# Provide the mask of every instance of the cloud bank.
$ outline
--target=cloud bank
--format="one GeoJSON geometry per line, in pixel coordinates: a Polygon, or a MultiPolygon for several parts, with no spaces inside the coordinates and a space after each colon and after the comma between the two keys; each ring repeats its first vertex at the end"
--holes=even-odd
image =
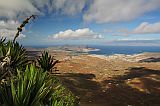
{"type": "Polygon", "coordinates": [[[147,22],[143,22],[136,27],[131,30],[130,30],[126,28],[117,30],[105,29],[104,31],[105,33],[109,33],[115,36],[124,36],[133,35],[137,35],[152,34],[160,34],[160,22],[152,23],[147,22]]]}
{"type": "Polygon", "coordinates": [[[130,21],[144,14],[155,10],[160,9],[160,0],[111,0],[0,0],[0,17],[12,19],[16,19],[18,17],[22,17],[27,16],[33,14],[39,14],[44,15],[49,13],[52,14],[61,14],[74,15],[80,13],[84,13],[82,14],[84,21],[94,21],[98,23],[118,22],[126,21],[130,21]]]}
{"type": "Polygon", "coordinates": [[[151,24],[147,22],[144,22],[142,23],[132,31],[132,33],[137,34],[160,34],[160,22],[158,22],[151,24]]]}
{"type": "Polygon", "coordinates": [[[1,0],[0,3],[0,17],[10,19],[17,19],[17,17],[21,17],[20,18],[31,15],[45,15],[47,12],[51,14],[52,13],[57,13],[71,15],[78,14],[76,13],[82,12],[82,11],[85,6],[87,2],[87,0],[1,0]]]}
{"type": "Polygon", "coordinates": [[[144,14],[155,10],[159,8],[160,8],[160,0],[94,0],[93,4],[91,4],[89,9],[85,15],[83,17],[85,21],[94,21],[98,23],[118,22],[129,21],[130,21],[137,18],[138,17],[144,14]]]}
{"type": "Polygon", "coordinates": [[[48,37],[51,39],[99,39],[103,37],[101,35],[94,32],[88,28],[83,28],[85,29],[78,29],[74,31],[69,29],[70,30],[63,31],[65,32],[62,31],[58,33],[48,37]]]}

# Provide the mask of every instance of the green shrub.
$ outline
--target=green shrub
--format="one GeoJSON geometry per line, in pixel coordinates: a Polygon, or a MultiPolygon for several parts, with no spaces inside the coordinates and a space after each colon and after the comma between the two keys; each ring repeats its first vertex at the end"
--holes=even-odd
{"type": "Polygon", "coordinates": [[[78,99],[73,96],[71,92],[70,94],[69,90],[67,93],[66,88],[62,87],[60,88],[58,89],[60,90],[56,90],[56,91],[53,95],[52,97],[50,106],[78,106],[79,104],[78,99]]]}
{"type": "Polygon", "coordinates": [[[16,72],[18,73],[16,78],[12,78],[10,82],[10,86],[6,86],[6,84],[2,86],[1,87],[1,92],[4,104],[6,105],[4,106],[38,106],[44,104],[44,101],[43,101],[45,97],[52,88],[52,80],[46,80],[47,74],[48,73],[44,73],[40,70],[38,70],[34,67],[32,64],[30,68],[27,67],[24,73],[22,73],[19,71],[16,72]]]}
{"type": "Polygon", "coordinates": [[[55,77],[54,76],[54,81],[55,85],[53,89],[54,89],[54,93],[52,95],[51,102],[50,100],[50,105],[48,106],[78,106],[79,105],[79,101],[78,98],[73,95],[70,90],[69,90],[61,84],[61,82],[55,77]]]}
{"type": "Polygon", "coordinates": [[[51,55],[47,54],[49,53],[44,51],[42,54],[42,56],[38,59],[38,63],[41,68],[45,71],[51,71],[55,65],[58,61],[59,60],[55,60],[52,56],[51,58],[51,55]]]}
{"type": "Polygon", "coordinates": [[[47,75],[47,72],[43,72],[42,70],[38,69],[33,65],[32,64],[29,68],[28,65],[24,73],[20,71],[17,71],[18,75],[13,77],[10,79],[12,80],[7,83],[3,83],[0,87],[0,94],[2,98],[1,104],[5,106],[50,106],[75,106],[78,104],[77,100],[72,94],[72,93],[62,86],[58,80],[47,75]]]}

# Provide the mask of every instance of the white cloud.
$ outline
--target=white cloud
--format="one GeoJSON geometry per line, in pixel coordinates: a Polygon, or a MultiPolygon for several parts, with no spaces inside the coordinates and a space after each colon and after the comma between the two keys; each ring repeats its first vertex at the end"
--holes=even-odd
{"type": "Polygon", "coordinates": [[[111,33],[112,35],[121,36],[135,35],[138,34],[138,35],[143,34],[160,34],[160,22],[152,23],[144,22],[142,23],[135,28],[131,30],[130,30],[126,28],[117,30],[113,30],[105,29],[104,32],[107,33],[111,33]]]}
{"type": "Polygon", "coordinates": [[[148,12],[153,11],[159,8],[160,8],[160,0],[94,0],[93,4],[91,4],[89,9],[83,17],[85,21],[95,21],[99,23],[117,22],[128,21],[132,20],[148,12]]]}
{"type": "MultiPolygon", "coordinates": [[[[1,29],[0,30],[0,39],[1,37],[9,39],[13,39],[17,31],[15,30],[1,29]]],[[[19,34],[21,35],[17,38],[20,39],[25,37],[27,36],[23,34],[19,34]]]]}
{"type": "Polygon", "coordinates": [[[14,29],[15,31],[16,27],[17,26],[21,24],[17,21],[11,20],[6,21],[2,20],[0,20],[0,29],[12,29],[13,30],[14,29]]]}
{"type": "Polygon", "coordinates": [[[147,22],[144,22],[142,23],[131,32],[131,33],[138,34],[160,34],[160,22],[155,23],[151,24],[147,22]]]}
{"type": "MultiPolygon", "coordinates": [[[[17,27],[20,23],[18,21],[8,20],[10,21],[5,21],[1,20],[0,23],[0,38],[3,37],[9,39],[13,39],[17,31],[16,27],[17,29],[17,27]]],[[[17,38],[22,38],[26,36],[23,34],[19,34],[21,35],[17,38]]]]}
{"type": "Polygon", "coordinates": [[[49,38],[54,39],[98,39],[103,37],[101,35],[94,32],[88,28],[83,28],[85,29],[79,29],[74,31],[69,29],[70,30],[63,31],[65,32],[62,31],[58,33],[51,36],[49,36],[49,38]]]}

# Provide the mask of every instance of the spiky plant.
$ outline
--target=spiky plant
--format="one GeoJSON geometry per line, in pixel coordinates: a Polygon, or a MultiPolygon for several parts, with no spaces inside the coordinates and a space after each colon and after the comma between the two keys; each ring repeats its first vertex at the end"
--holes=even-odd
{"type": "Polygon", "coordinates": [[[21,71],[17,71],[17,76],[11,78],[11,79],[12,80],[7,83],[2,84],[2,86],[0,86],[1,104],[0,105],[7,106],[76,106],[77,102],[75,97],[73,96],[71,92],[67,91],[60,83],[56,78],[51,78],[53,77],[48,76],[47,72],[43,72],[42,70],[38,69],[33,65],[32,64],[29,68],[28,65],[24,73],[21,73],[21,71]]]}
{"type": "Polygon", "coordinates": [[[20,35],[20,31],[21,33],[24,26],[25,28],[25,26],[29,21],[31,18],[35,19],[35,15],[31,15],[31,16],[26,18],[21,25],[17,28],[17,32],[13,40],[14,41],[9,41],[6,43],[5,44],[5,39],[3,38],[0,39],[0,71],[5,71],[10,72],[12,70],[13,73],[16,69],[22,69],[26,66],[27,62],[27,58],[25,49],[20,45],[18,45],[20,44],[16,42],[16,38],[20,35]]]}
{"type": "Polygon", "coordinates": [[[0,82],[2,78],[3,80],[3,76],[4,78],[7,74],[11,73],[10,71],[10,67],[9,69],[8,64],[10,64],[10,55],[9,57],[10,52],[10,48],[8,47],[7,46],[5,42],[5,39],[2,38],[0,41],[0,82]]]}
{"type": "Polygon", "coordinates": [[[3,38],[3,36],[0,40],[0,44],[4,43],[6,39],[7,38],[3,38]]]}
{"type": "Polygon", "coordinates": [[[28,61],[27,59],[26,50],[20,45],[18,44],[20,43],[15,42],[17,43],[14,43],[10,41],[6,42],[8,43],[4,43],[0,44],[0,49],[1,47],[0,51],[1,67],[0,65],[1,69],[6,70],[10,69],[9,68],[13,70],[11,71],[15,71],[17,69],[22,69],[26,67],[28,61]]]}
{"type": "Polygon", "coordinates": [[[57,62],[58,64],[58,60],[56,60],[52,57],[50,56],[52,55],[47,54],[49,53],[45,51],[41,54],[43,55],[38,59],[38,63],[41,68],[45,71],[51,71],[55,65],[57,62]]]}
{"type": "Polygon", "coordinates": [[[3,48],[4,46],[3,45],[5,40],[3,39],[4,38],[0,39],[0,84],[2,79],[7,73],[3,70],[3,66],[4,62],[2,62],[4,58],[3,53],[3,48]]]}
{"type": "Polygon", "coordinates": [[[0,63],[4,57],[4,54],[6,54],[5,51],[5,40],[7,39],[1,38],[0,41],[0,63]]]}
{"type": "Polygon", "coordinates": [[[3,100],[1,104],[3,104],[6,106],[41,106],[45,104],[45,101],[43,101],[48,93],[49,93],[52,88],[53,82],[52,84],[52,79],[48,80],[47,79],[47,73],[36,69],[35,66],[31,65],[30,67],[27,67],[24,73],[22,73],[19,71],[16,72],[18,73],[16,79],[13,77],[10,82],[10,85],[4,84],[5,85],[1,86],[0,91],[2,97],[2,101],[3,100]]]}
{"type": "Polygon", "coordinates": [[[26,53],[26,49],[20,45],[18,44],[20,43],[15,42],[17,43],[11,43],[10,46],[11,47],[10,54],[11,61],[10,66],[11,68],[16,69],[16,68],[21,69],[25,68],[28,62],[26,53]]]}

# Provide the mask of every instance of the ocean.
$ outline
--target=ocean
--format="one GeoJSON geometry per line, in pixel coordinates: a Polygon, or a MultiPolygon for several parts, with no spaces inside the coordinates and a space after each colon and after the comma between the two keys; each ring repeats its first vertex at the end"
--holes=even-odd
{"type": "MultiPolygon", "coordinates": [[[[105,55],[121,54],[131,55],[136,54],[147,52],[155,52],[153,53],[157,52],[155,53],[159,52],[160,54],[160,46],[100,46],[96,45],[92,46],[94,45],[91,45],[87,46],[87,47],[99,49],[99,51],[90,51],[89,54],[92,54],[105,55]]],[[[40,48],[55,47],[59,45],[57,45],[53,46],[29,46],[31,47],[36,48],[40,48]]]]}
{"type": "Polygon", "coordinates": [[[159,52],[160,54],[160,47],[158,46],[88,46],[92,48],[101,49],[98,51],[92,51],[88,53],[92,54],[105,55],[122,54],[130,55],[137,54],[147,52],[159,52]]]}

